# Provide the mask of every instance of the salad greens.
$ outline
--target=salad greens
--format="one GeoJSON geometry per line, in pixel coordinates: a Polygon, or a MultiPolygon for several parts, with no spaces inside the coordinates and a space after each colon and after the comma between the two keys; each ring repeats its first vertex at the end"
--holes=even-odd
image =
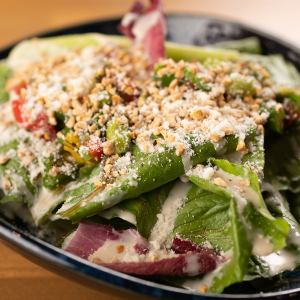
{"type": "MultiPolygon", "coordinates": [[[[259,42],[256,38],[218,43],[207,47],[185,46],[170,42],[165,43],[167,59],[161,59],[156,65],[148,61],[125,37],[100,35],[95,33],[37,39],[21,42],[0,65],[1,140],[0,149],[0,202],[4,211],[13,203],[27,204],[34,223],[42,228],[63,219],[72,232],[78,223],[92,222],[105,236],[85,258],[121,271],[125,262],[127,273],[148,276],[148,265],[159,262],[164,275],[160,277],[162,281],[205,292],[219,293],[232,284],[259,277],[271,277],[297,267],[300,262],[300,137],[299,127],[300,105],[300,76],[296,68],[279,55],[262,56],[259,42]],[[164,271],[170,259],[174,259],[173,264],[185,262],[175,273],[164,271]],[[118,225],[121,220],[129,229],[120,230],[118,225]],[[210,262],[206,272],[203,262],[210,262]]],[[[76,231],[66,239],[63,247],[68,251],[74,243],[84,250],[86,245],[76,238],[76,231]]]]}

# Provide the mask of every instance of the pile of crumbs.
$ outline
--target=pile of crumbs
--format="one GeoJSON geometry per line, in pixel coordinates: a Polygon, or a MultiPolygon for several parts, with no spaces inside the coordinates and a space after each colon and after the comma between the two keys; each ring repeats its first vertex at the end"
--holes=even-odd
{"type": "MultiPolygon", "coordinates": [[[[252,62],[222,62],[209,64],[191,63],[182,61],[176,62],[171,59],[162,60],[153,68],[141,49],[128,50],[113,45],[93,46],[67,53],[54,58],[47,58],[43,61],[35,63],[16,73],[9,83],[11,87],[19,83],[25,83],[19,95],[26,100],[22,110],[29,116],[28,122],[32,121],[41,113],[46,114],[50,125],[57,128],[58,124],[57,114],[63,115],[66,129],[57,131],[57,138],[53,141],[46,141],[36,132],[28,132],[27,136],[34,136],[35,141],[41,139],[41,143],[35,142],[30,144],[32,154],[38,156],[37,164],[43,162],[42,150],[45,146],[50,149],[55,157],[63,157],[67,162],[58,170],[69,175],[72,170],[72,156],[66,157],[60,143],[66,139],[66,132],[73,134],[74,150],[79,158],[85,157],[88,151],[87,142],[96,138],[102,145],[103,157],[100,163],[103,168],[101,183],[111,182],[117,177],[126,175],[132,159],[130,152],[117,153],[115,142],[107,140],[106,133],[108,121],[115,120],[126,128],[132,144],[136,144],[142,152],[164,151],[167,147],[175,147],[177,155],[185,155],[190,151],[187,138],[192,136],[198,144],[208,140],[217,145],[225,136],[232,135],[238,137],[237,151],[247,152],[246,137],[250,130],[263,131],[263,126],[269,114],[261,110],[262,103],[274,103],[275,95],[269,73],[259,64],[252,62]],[[49,144],[56,145],[49,148],[49,144]]],[[[11,92],[11,101],[16,98],[15,92],[11,92]]],[[[23,158],[29,160],[28,155],[23,158]]],[[[23,160],[24,165],[29,164],[23,160]]]]}

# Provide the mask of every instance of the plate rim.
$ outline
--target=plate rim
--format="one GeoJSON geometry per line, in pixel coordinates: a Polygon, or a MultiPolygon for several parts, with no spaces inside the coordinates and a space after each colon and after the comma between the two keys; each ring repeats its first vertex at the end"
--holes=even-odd
{"type": "MultiPolygon", "coordinates": [[[[278,292],[259,293],[251,294],[226,294],[204,293],[171,286],[158,283],[115,271],[105,267],[95,265],[48,243],[31,234],[21,230],[5,220],[0,216],[0,239],[22,255],[21,250],[25,252],[24,256],[27,254],[33,257],[51,264],[58,268],[65,269],[79,277],[91,282],[104,284],[116,289],[137,294],[142,294],[150,296],[159,296],[157,292],[161,294],[160,296],[175,297],[191,297],[195,299],[250,299],[269,298],[288,295],[300,292],[300,287],[278,292]],[[126,282],[130,282],[139,287],[144,286],[138,292],[133,290],[134,285],[128,289],[125,284],[121,287],[110,282],[94,276],[85,270],[79,268],[86,266],[93,271],[97,270],[98,276],[101,272],[103,276],[112,276],[112,278],[120,278],[126,282]]],[[[274,42],[300,55],[300,47],[282,38],[247,24],[228,18],[211,14],[175,13],[167,13],[167,17],[179,17],[206,18],[215,21],[234,25],[253,33],[254,35],[274,42]]],[[[8,53],[15,45],[24,40],[36,37],[45,37],[59,35],[62,31],[66,31],[86,26],[96,25],[97,23],[116,22],[120,20],[119,16],[95,19],[82,22],[75,22],[71,24],[34,33],[9,43],[0,48],[0,59],[5,58],[8,53]]]]}

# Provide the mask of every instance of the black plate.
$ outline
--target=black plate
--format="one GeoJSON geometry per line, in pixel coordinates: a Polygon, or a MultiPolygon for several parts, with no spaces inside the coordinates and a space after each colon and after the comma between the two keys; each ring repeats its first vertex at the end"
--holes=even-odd
{"type": "MultiPolygon", "coordinates": [[[[104,267],[96,266],[63,251],[37,238],[21,223],[16,220],[10,220],[0,214],[0,237],[12,247],[28,258],[37,262],[52,270],[57,271],[82,283],[88,284],[102,290],[106,289],[111,293],[133,292],[147,295],[172,299],[193,299],[197,300],[210,299],[257,299],[261,298],[276,299],[286,299],[294,296],[296,300],[300,296],[300,271],[287,272],[281,276],[270,280],[256,280],[248,283],[238,284],[227,289],[223,295],[202,294],[149,281],[113,271],[104,267]]],[[[300,50],[293,46],[279,39],[262,32],[237,23],[205,16],[177,15],[169,15],[168,19],[168,39],[180,43],[200,45],[221,41],[256,36],[260,39],[264,54],[280,53],[300,70],[300,50]]],[[[118,34],[117,27],[120,19],[111,19],[82,24],[38,35],[39,36],[49,36],[78,33],[97,32],[112,34],[118,34]]],[[[13,45],[0,51],[0,59],[6,58],[13,45]]],[[[132,294],[132,299],[138,299],[137,295],[132,294]]]]}

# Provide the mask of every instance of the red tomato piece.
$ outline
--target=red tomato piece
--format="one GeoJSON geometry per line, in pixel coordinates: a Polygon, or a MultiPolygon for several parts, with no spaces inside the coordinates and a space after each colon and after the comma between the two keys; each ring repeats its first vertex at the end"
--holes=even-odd
{"type": "Polygon", "coordinates": [[[25,102],[24,98],[21,97],[21,90],[27,86],[25,82],[22,82],[13,88],[11,89],[17,94],[17,98],[13,100],[12,101],[12,107],[13,113],[15,118],[18,123],[22,123],[26,121],[22,113],[22,108],[25,102]]]}
{"type": "Polygon", "coordinates": [[[12,108],[15,119],[20,125],[30,131],[34,131],[41,130],[44,134],[45,139],[49,139],[51,140],[55,139],[56,135],[56,132],[54,127],[48,123],[48,117],[46,114],[42,113],[38,114],[37,118],[31,122],[28,122],[29,117],[24,114],[24,112],[23,107],[25,103],[25,99],[21,96],[21,91],[22,89],[27,87],[26,83],[25,82],[21,82],[21,83],[12,89],[18,96],[18,98],[13,100],[12,101],[12,108]]]}
{"type": "Polygon", "coordinates": [[[26,82],[23,81],[11,89],[16,93],[16,94],[20,96],[21,92],[22,89],[26,89],[27,85],[26,82]]]}
{"type": "Polygon", "coordinates": [[[89,154],[97,161],[101,161],[103,153],[102,143],[99,137],[93,136],[92,136],[90,140],[87,142],[87,146],[89,149],[89,154]]]}
{"type": "Polygon", "coordinates": [[[46,139],[50,139],[51,140],[55,139],[56,135],[56,132],[54,127],[48,123],[48,117],[46,114],[40,113],[34,121],[25,125],[25,128],[30,131],[34,131],[41,130],[44,134],[46,139]]]}
{"type": "Polygon", "coordinates": [[[24,104],[24,99],[20,98],[12,101],[12,108],[15,119],[18,123],[23,123],[25,121],[22,114],[22,108],[24,104]]]}

